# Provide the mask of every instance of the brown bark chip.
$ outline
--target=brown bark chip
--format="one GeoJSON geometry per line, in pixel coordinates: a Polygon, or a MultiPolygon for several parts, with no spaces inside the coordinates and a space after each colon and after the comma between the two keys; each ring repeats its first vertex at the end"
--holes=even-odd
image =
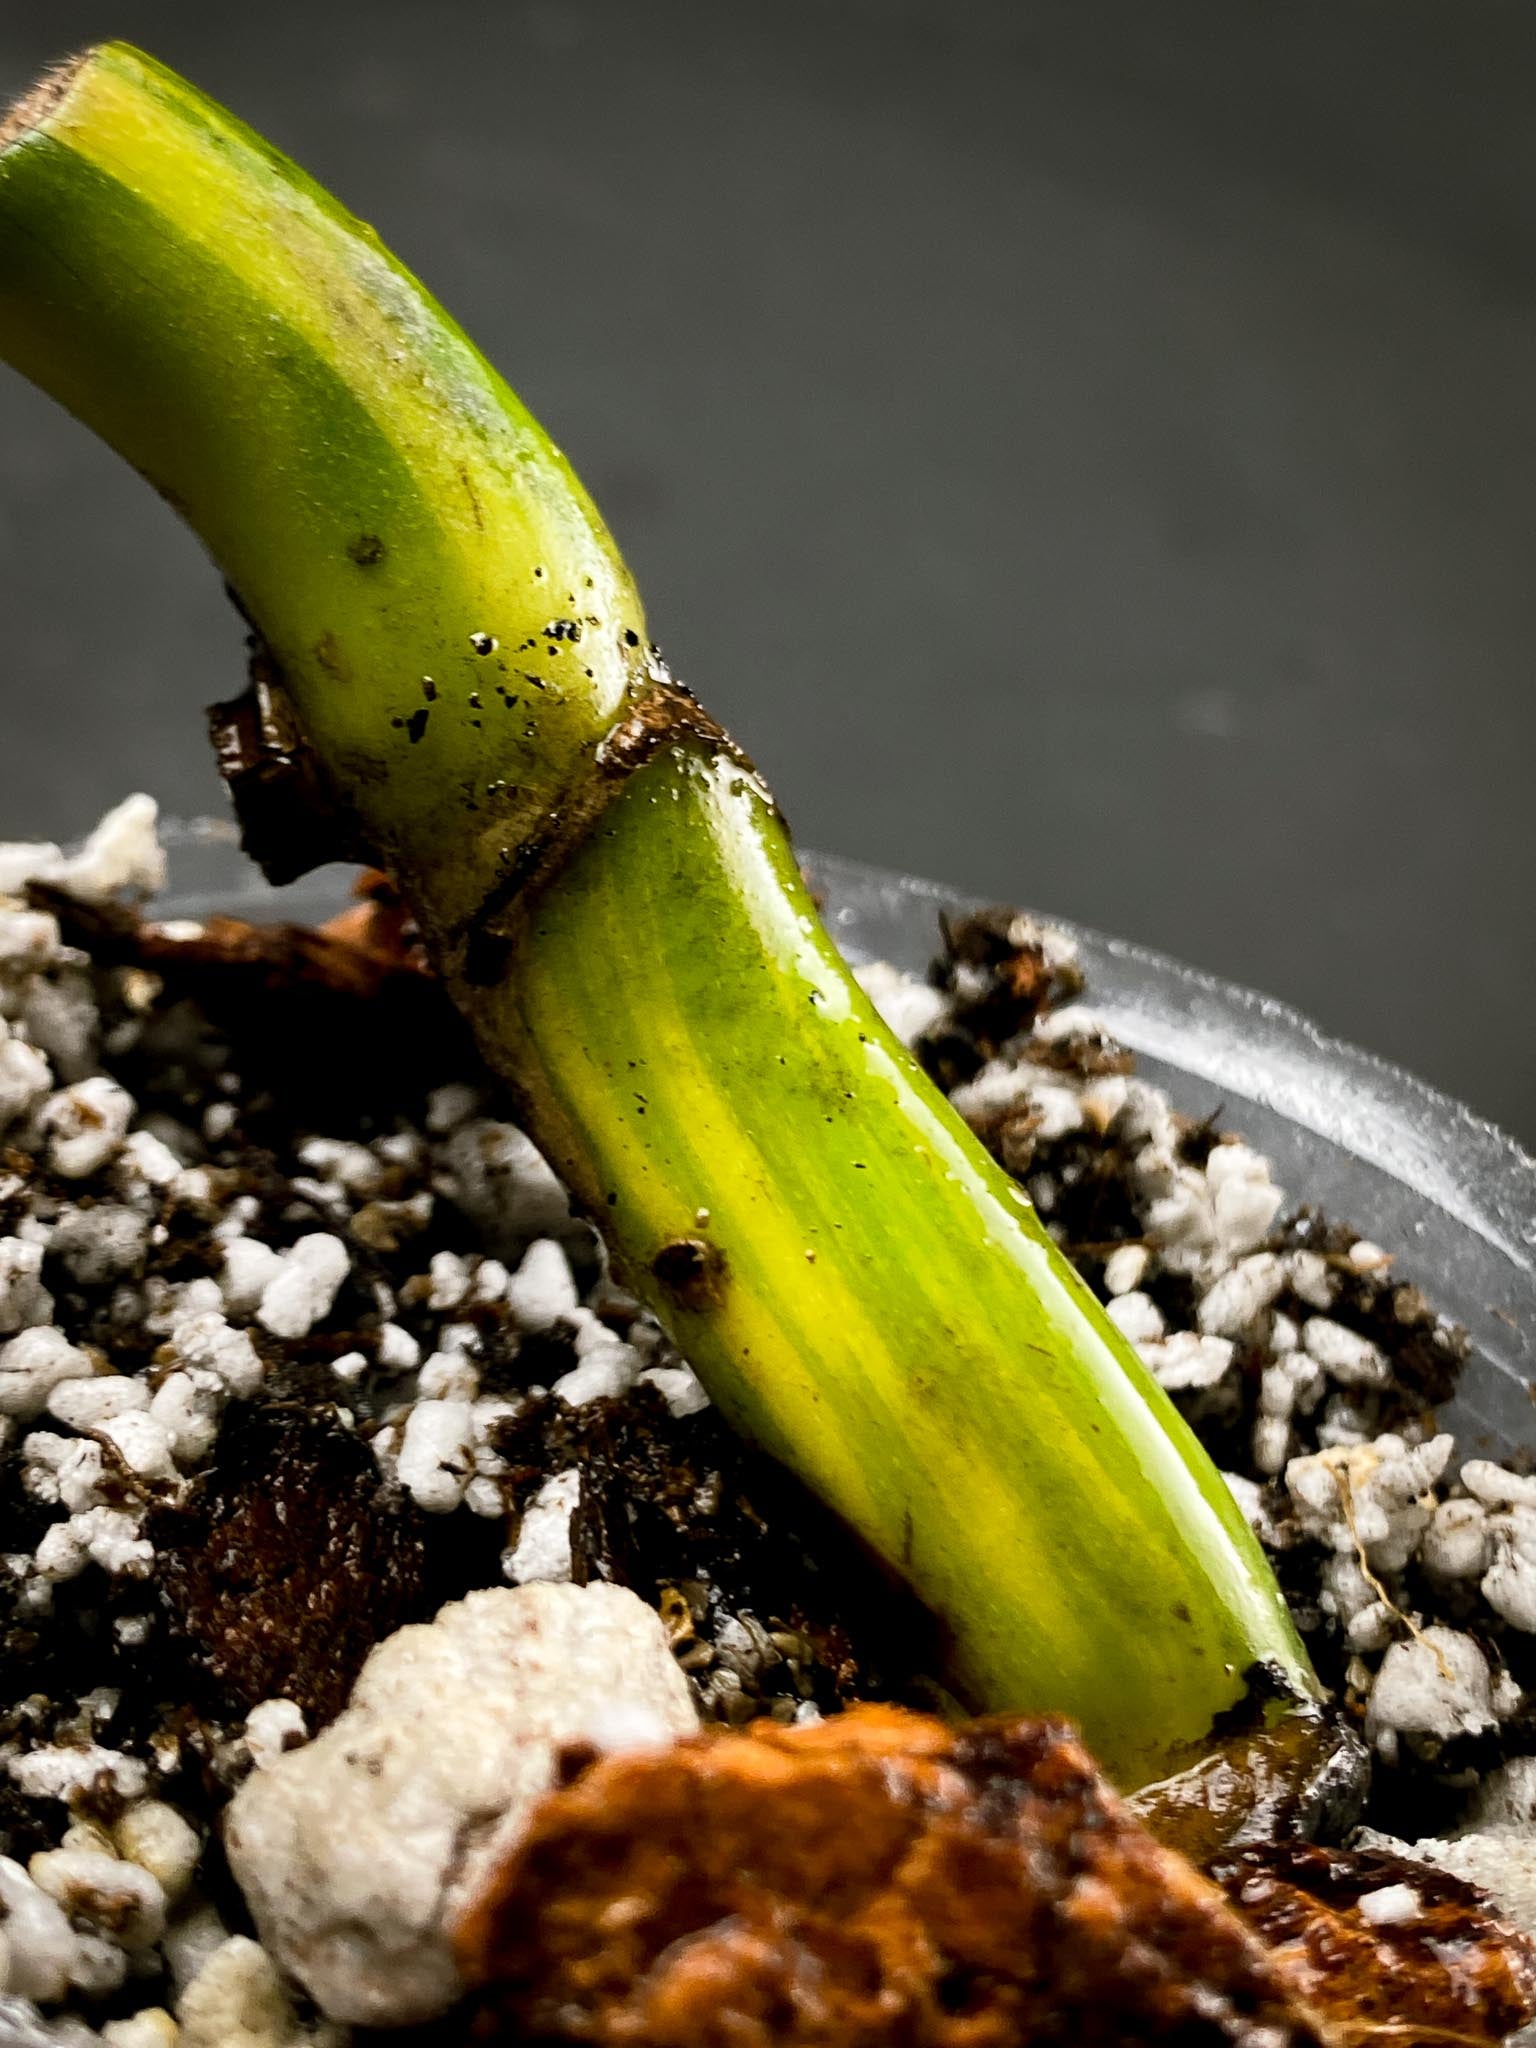
{"type": "Polygon", "coordinates": [[[1216,1889],[1139,1828],[1062,1724],[995,1718],[960,1729],[897,1709],[865,1707],[813,1726],[698,1738],[663,1753],[612,1755],[592,1762],[550,1797],[458,1929],[460,1961],[480,1989],[480,2040],[560,2039],[629,2048],[1007,2048],[1178,2041],[1180,2048],[1298,2048],[1334,2041],[1216,1889]]]}
{"type": "Polygon", "coordinates": [[[1295,1842],[1254,1847],[1218,1865],[1217,1875],[1246,1920],[1260,1933],[1318,2009],[1337,2022],[1346,2038],[1378,2048],[1468,2048],[1499,2042],[1536,2014],[1536,1944],[1494,1917],[1477,1888],[1433,1866],[1385,1854],[1334,1850],[1295,1842]]]}

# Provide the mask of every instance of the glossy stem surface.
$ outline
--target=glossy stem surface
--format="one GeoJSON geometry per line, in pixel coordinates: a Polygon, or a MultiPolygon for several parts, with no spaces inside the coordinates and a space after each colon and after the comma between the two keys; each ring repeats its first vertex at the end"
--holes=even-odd
{"type": "Polygon", "coordinates": [[[754,776],[732,760],[686,743],[666,750],[635,776],[517,938],[503,979],[462,996],[481,1043],[511,1060],[542,1146],[602,1225],[629,1278],[671,1330],[733,1425],[795,1469],[905,1576],[949,1629],[951,1682],[969,1704],[1067,1710],[1120,1781],[1140,1784],[1201,1741],[1256,1659],[1302,1668],[1284,1606],[1219,1473],[1046,1233],[1019,1185],[997,1167],[852,982],[807,894],[779,819],[754,776]]]}
{"type": "Polygon", "coordinates": [[[685,712],[647,652],[639,604],[621,560],[562,457],[469,343],[365,228],[239,123],[139,53],[109,45],[38,91],[0,131],[0,351],[107,437],[186,514],[262,635],[322,768],[402,885],[489,1063],[512,1084],[532,1134],[602,1226],[621,1271],[655,1307],[731,1420],[810,1483],[921,1594],[948,1631],[954,1684],[970,1705],[1068,1712],[1124,1784],[1143,1783],[1184,1758],[1263,1660],[1305,1690],[1311,1677],[1266,1563],[1218,1473],[1003,1174],[878,1019],[819,925],[771,799],[721,734],[685,712]]]}

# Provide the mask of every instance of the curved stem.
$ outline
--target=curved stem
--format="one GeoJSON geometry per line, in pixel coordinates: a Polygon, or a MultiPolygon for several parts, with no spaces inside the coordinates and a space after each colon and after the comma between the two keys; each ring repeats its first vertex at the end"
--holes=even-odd
{"type": "Polygon", "coordinates": [[[637,601],[612,545],[558,454],[467,342],[370,235],[246,130],[136,52],[100,50],[0,134],[0,350],[104,433],[185,510],[274,652],[306,739],[403,884],[487,1059],[516,1089],[529,1129],[603,1228],[620,1268],[653,1304],[735,1424],[799,1472],[911,1582],[949,1630],[955,1685],[972,1704],[1070,1712],[1123,1783],[1160,1776],[1243,1694],[1250,1667],[1265,1661],[1304,1691],[1311,1675],[1268,1570],[1223,1481],[1005,1177],[875,1016],[816,919],[773,804],[749,767],[648,661],[637,601]]]}
{"type": "Polygon", "coordinates": [[[602,737],[650,680],[642,608],[617,550],[560,452],[468,340],[366,227],[253,133],[165,68],[123,45],[107,45],[57,74],[12,114],[0,152],[0,329],[6,356],[120,450],[195,528],[266,641],[313,745],[383,861],[411,875],[422,913],[446,930],[471,911],[476,871],[535,836],[583,782],[602,737]]]}

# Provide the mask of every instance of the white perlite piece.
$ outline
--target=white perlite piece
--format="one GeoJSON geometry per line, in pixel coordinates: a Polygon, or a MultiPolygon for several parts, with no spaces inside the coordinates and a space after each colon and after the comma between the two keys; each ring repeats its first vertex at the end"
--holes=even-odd
{"type": "Polygon", "coordinates": [[[0,1020],[0,1132],[32,1112],[52,1088],[52,1075],[46,1059],[33,1045],[9,1036],[4,1022],[0,1020]]]}
{"type": "Polygon", "coordinates": [[[632,1347],[611,1335],[587,1349],[574,1368],[554,1381],[550,1391],[571,1407],[579,1407],[593,1400],[623,1397],[636,1384],[642,1365],[641,1355],[632,1347]]]}
{"type": "Polygon", "coordinates": [[[55,1386],[48,1397],[47,1413],[76,1431],[88,1432],[102,1429],[106,1424],[130,1413],[147,1409],[151,1398],[149,1384],[138,1377],[108,1373],[97,1375],[72,1377],[55,1386]]]}
{"type": "Polygon", "coordinates": [[[143,1867],[112,1854],[85,1848],[62,1847],[32,1856],[28,1867],[30,1878],[76,1921],[85,1921],[111,1936],[124,1950],[135,1951],[153,1945],[164,1931],[166,1903],[164,1891],[156,1878],[143,1867]]]}
{"type": "Polygon", "coordinates": [[[84,1079],[97,1065],[100,1017],[91,976],[84,967],[71,963],[56,967],[48,978],[33,975],[23,987],[19,1020],[30,1043],[46,1056],[61,1084],[84,1079]]]}
{"type": "Polygon", "coordinates": [[[504,1553],[502,1566],[505,1577],[514,1584],[569,1581],[572,1573],[571,1521],[581,1497],[581,1472],[573,1468],[544,1480],[523,1516],[515,1545],[504,1553]]]}
{"type": "Polygon", "coordinates": [[[887,963],[876,961],[857,967],[854,976],[889,1029],[909,1046],[938,1022],[948,1008],[947,998],[939,991],[887,963]]]}
{"type": "Polygon", "coordinates": [[[10,1859],[0,1857],[0,1908],[7,1951],[4,1990],[46,2004],[65,1996],[76,1957],[77,1941],[67,1916],[59,1904],[36,1885],[22,1867],[10,1859]]]}
{"type": "Polygon", "coordinates": [[[128,1955],[116,1942],[105,1935],[82,1928],[76,1932],[76,1951],[71,1973],[72,1986],[89,2002],[94,2002],[117,1991],[127,1979],[128,1955]]]}
{"type": "Polygon", "coordinates": [[[1284,1469],[1291,1452],[1291,1424],[1286,1417],[1262,1412],[1253,1425],[1252,1454],[1257,1469],[1269,1476],[1277,1475],[1284,1469]]]}
{"type": "Polygon", "coordinates": [[[1390,1361],[1375,1343],[1342,1325],[1323,1316],[1312,1316],[1302,1325],[1301,1339],[1304,1349],[1338,1384],[1349,1387],[1379,1387],[1385,1384],[1390,1372],[1390,1361]]]}
{"type": "Polygon", "coordinates": [[[1536,1509],[1519,1504],[1488,1518],[1487,1526],[1493,1536],[1493,1559],[1481,1582],[1481,1593],[1493,1611],[1512,1626],[1526,1632],[1536,1632],[1536,1509]]]}
{"type": "Polygon", "coordinates": [[[163,888],[168,866],[157,834],[158,806],[152,795],[134,792],[104,814],[78,852],[66,855],[56,843],[0,843],[0,894],[19,896],[32,881],[51,883],[84,902],[100,903],[125,892],[148,897],[163,888]]]}
{"type": "Polygon", "coordinates": [[[679,1363],[675,1365],[653,1367],[641,1372],[640,1383],[655,1387],[666,1402],[673,1418],[682,1419],[710,1407],[709,1395],[690,1367],[679,1363]]]}
{"type": "Polygon", "coordinates": [[[86,901],[99,902],[123,892],[144,896],[155,895],[165,884],[168,863],[157,833],[158,807],[153,796],[140,792],[129,795],[104,815],[79,851],[67,859],[51,879],[71,894],[86,901]]]}
{"type": "Polygon", "coordinates": [[[0,2039],[6,2048],[99,2048],[100,2037],[82,2022],[68,2019],[43,2020],[29,2001],[0,1991],[0,2039]]]}
{"type": "Polygon", "coordinates": [[[109,1417],[95,1426],[95,1433],[114,1448],[126,1466],[141,1478],[152,1480],[173,1480],[178,1476],[172,1454],[172,1439],[169,1430],[151,1414],[130,1410],[109,1417]]]}
{"type": "Polygon", "coordinates": [[[344,1241],[328,1233],[312,1233],[297,1239],[263,1289],[255,1318],[275,1337],[291,1339],[306,1336],[330,1311],[351,1263],[344,1241]]]}
{"type": "Polygon", "coordinates": [[[531,1244],[508,1285],[506,1298],[521,1328],[531,1334],[546,1332],[560,1319],[574,1319],[578,1308],[578,1299],[568,1260],[562,1247],[551,1239],[540,1239],[531,1244]]]}
{"type": "Polygon", "coordinates": [[[1366,1738],[1389,1763],[1396,1761],[1400,1737],[1438,1746],[1459,1737],[1490,1733],[1496,1726],[1490,1670],[1481,1649],[1468,1637],[1443,1626],[1432,1626],[1410,1641],[1395,1643],[1387,1650],[1370,1697],[1365,1731],[1366,1738]]]}
{"type": "Polygon", "coordinates": [[[80,1285],[95,1287],[142,1271],[148,1243],[149,1221],[127,1204],[101,1202],[90,1208],[66,1209],[55,1226],[49,1249],[80,1285]]]}
{"type": "Polygon", "coordinates": [[[275,1278],[283,1263],[283,1255],[261,1240],[242,1235],[229,1241],[219,1282],[227,1312],[248,1317],[256,1312],[268,1284],[275,1278]]]}
{"type": "Polygon", "coordinates": [[[528,1241],[570,1228],[571,1217],[569,1196],[531,1140],[517,1127],[481,1117],[459,1123],[439,1150],[443,1168],[434,1185],[483,1232],[487,1250],[503,1257],[528,1241]]]}
{"type": "Polygon", "coordinates": [[[146,1576],[154,1561],[153,1546],[139,1534],[140,1524],[132,1513],[102,1505],[73,1514],[68,1521],[51,1524],[40,1540],[34,1557],[37,1571],[41,1577],[63,1582],[78,1576],[92,1562],[111,1575],[146,1576]]]}
{"type": "Polygon", "coordinates": [[[1127,1244],[1117,1247],[1107,1258],[1104,1268],[1104,1281],[1107,1292],[1112,1296],[1121,1296],[1139,1289],[1150,1262],[1151,1254],[1145,1245],[1127,1244]]]}
{"type": "MultiPolygon", "coordinates": [[[[244,1400],[256,1393],[264,1377],[263,1363],[248,1332],[232,1328],[220,1311],[211,1309],[178,1316],[172,1327],[170,1344],[182,1368],[210,1373],[231,1397],[244,1400]]],[[[316,1264],[316,1255],[309,1255],[311,1268],[316,1264]]]]}
{"type": "Polygon", "coordinates": [[[418,1374],[416,1390],[419,1402],[437,1402],[448,1401],[473,1402],[479,1394],[479,1373],[475,1362],[463,1352],[443,1350],[435,1353],[423,1363],[418,1374]]]}
{"type": "Polygon", "coordinates": [[[107,2022],[101,2033],[102,2048],[179,2048],[180,2030],[175,2020],[161,2007],[147,2007],[126,2018],[107,2022]]]}
{"type": "Polygon", "coordinates": [[[1047,1142],[1061,1138],[1083,1127],[1085,1120],[1082,1097],[1077,1089],[1067,1084],[1031,1077],[1028,1082],[1024,1105],[1031,1119],[1036,1137],[1047,1142]]]}
{"type": "Polygon", "coordinates": [[[687,1682],[673,1658],[657,1615],[619,1587],[539,1585],[477,1592],[443,1609],[432,1624],[404,1627],[372,1652],[339,1719],[312,1742],[249,1778],[227,1810],[227,1853],[267,1949],[303,1983],[329,2017],[358,2024],[404,2025],[445,2011],[462,1989],[446,1932],[453,1916],[521,1830],[533,1802],[548,1788],[558,1747],[582,1735],[597,1708],[620,1702],[651,1714],[664,1735],[683,1736],[698,1725],[687,1682]]]}
{"type": "Polygon", "coordinates": [[[1199,1303],[1197,1317],[1200,1330],[1206,1334],[1233,1339],[1242,1338],[1252,1330],[1285,1286],[1285,1270],[1280,1259],[1272,1253],[1256,1253],[1237,1262],[1211,1286],[1199,1303]]]}
{"type": "Polygon", "coordinates": [[[1461,1468],[1461,1481],[1467,1492],[1487,1507],[1494,1509],[1510,1507],[1536,1507],[1536,1479],[1515,1474],[1487,1460],[1470,1460],[1461,1468]]]}
{"type": "Polygon", "coordinates": [[[183,1992],[175,2011],[181,2030],[176,2048],[307,2048],[340,2043],[332,2029],[309,2030],[302,2028],[272,1960],[260,1944],[242,1936],[232,1936],[215,1948],[183,1992]]]}
{"type": "Polygon", "coordinates": [[[246,1720],[244,1738],[254,1766],[259,1770],[269,1768],[292,1748],[299,1746],[307,1739],[307,1727],[303,1712],[296,1702],[283,1698],[274,1698],[259,1703],[252,1708],[246,1720]]]}
{"type": "Polygon", "coordinates": [[[105,1471],[105,1459],[101,1446],[94,1441],[66,1441],[66,1447],[60,1455],[54,1475],[59,1501],[71,1515],[82,1514],[104,1504],[100,1498],[100,1487],[105,1471]]]}
{"type": "Polygon", "coordinates": [[[66,1179],[82,1179],[98,1171],[116,1155],[125,1140],[136,1106],[129,1092],[105,1075],[94,1075],[57,1092],[47,1102],[39,1119],[48,1138],[48,1159],[55,1173],[66,1179]]]}
{"type": "Polygon", "coordinates": [[[1408,1447],[1403,1438],[1389,1432],[1369,1443],[1335,1447],[1291,1460],[1285,1469],[1285,1484],[1296,1505],[1302,1531],[1344,1553],[1361,1547],[1377,1574],[1403,1571],[1430,1523],[1430,1508],[1426,1505],[1454,1450],[1454,1439],[1445,1433],[1420,1446],[1408,1447]]]}
{"type": "MultiPolygon", "coordinates": [[[[57,921],[49,914],[0,905],[0,970],[27,972],[47,967],[57,956],[60,946],[60,931],[57,921]]],[[[13,895],[14,891],[0,888],[0,895],[13,895]]]]}
{"type": "Polygon", "coordinates": [[[158,1881],[168,1903],[175,1904],[188,1889],[201,1853],[201,1836],[177,1809],[161,1801],[146,1799],[128,1807],[113,1829],[113,1843],[120,1855],[143,1868],[158,1881]]]}
{"type": "Polygon", "coordinates": [[[1240,1142],[1221,1142],[1211,1150],[1204,1173],[1210,1190],[1217,1238],[1223,1252],[1231,1258],[1255,1250],[1268,1233],[1284,1201],[1283,1191],[1272,1183],[1269,1161],[1240,1142]]]}
{"type": "Polygon", "coordinates": [[[953,1107],[969,1122],[979,1125],[1000,1114],[1024,1109],[1028,1106],[1031,1077],[1018,1063],[1005,1059],[993,1059],[953,1091],[950,1098],[953,1107]]]}
{"type": "Polygon", "coordinates": [[[225,1390],[210,1373],[200,1370],[196,1372],[176,1371],[169,1373],[151,1398],[150,1412],[167,1432],[176,1464],[189,1468],[203,1461],[216,1443],[225,1390]]]}
{"type": "Polygon", "coordinates": [[[1166,1326],[1163,1316],[1150,1296],[1140,1291],[1130,1291],[1111,1298],[1105,1309],[1109,1319],[1129,1340],[1138,1345],[1155,1343],[1164,1337],[1166,1326]]]}
{"type": "Polygon", "coordinates": [[[1419,1558],[1429,1576],[1446,1582],[1481,1577],[1489,1561],[1489,1533],[1484,1508],[1476,1500],[1452,1499],[1438,1504],[1423,1538],[1419,1558]]]}
{"type": "Polygon", "coordinates": [[[1325,1310],[1331,1305],[1337,1290],[1336,1279],[1323,1256],[1315,1251],[1299,1250],[1287,1254],[1285,1260],[1292,1290],[1304,1301],[1316,1308],[1325,1310]]]}
{"type": "Polygon", "coordinates": [[[7,1773],[27,1797],[67,1801],[76,1793],[88,1791],[102,1779],[124,1800],[140,1799],[147,1789],[148,1770],[144,1763],[121,1752],[93,1744],[76,1747],[45,1746],[6,1760],[7,1773]]]}
{"type": "Polygon", "coordinates": [[[410,1371],[418,1366],[421,1354],[418,1340],[397,1323],[389,1322],[382,1325],[377,1334],[376,1363],[381,1370],[393,1373],[410,1371]]]}
{"type": "Polygon", "coordinates": [[[1321,1368],[1305,1354],[1290,1351],[1279,1353],[1274,1364],[1266,1368],[1261,1376],[1261,1409],[1264,1414],[1289,1417],[1298,1411],[1310,1415],[1326,1391],[1326,1378],[1321,1368]]]}
{"type": "Polygon", "coordinates": [[[481,1102],[479,1091],[465,1082],[451,1082],[435,1088],[428,1096],[425,1121],[427,1130],[435,1135],[444,1135],[454,1130],[476,1114],[481,1102]]]}
{"type": "Polygon", "coordinates": [[[1358,1909],[1363,1919],[1371,1926],[1393,1926],[1410,1924],[1421,1916],[1422,1904],[1419,1894],[1409,1885],[1401,1883],[1382,1887],[1361,1895],[1358,1901],[1358,1909]]]}
{"type": "Polygon", "coordinates": [[[1234,1345],[1230,1340],[1179,1330],[1163,1340],[1137,1343],[1138,1354],[1160,1385],[1168,1391],[1209,1388],[1222,1379],[1230,1367],[1234,1356],[1234,1345]]]}
{"type": "Polygon", "coordinates": [[[55,1390],[68,1381],[85,1379],[93,1373],[92,1359],[84,1350],[69,1343],[63,1332],[49,1326],[29,1329],[0,1346],[0,1413],[31,1421],[43,1412],[55,1390]]]}
{"type": "Polygon", "coordinates": [[[181,1162],[165,1143],[151,1131],[139,1130],[129,1133],[115,1166],[114,1175],[130,1199],[146,1190],[156,1190],[169,1186],[183,1172],[181,1162]]]}
{"type": "Polygon", "coordinates": [[[473,1471],[473,1409],[468,1399],[419,1400],[406,1420],[397,1460],[397,1475],[421,1508],[432,1514],[448,1514],[460,1504],[473,1471]]]}
{"type": "Polygon", "coordinates": [[[53,1309],[53,1299],[40,1280],[44,1247],[17,1236],[2,1236],[0,1240],[0,1337],[50,1323],[53,1309]]]}
{"type": "Polygon", "coordinates": [[[298,1158],[316,1174],[335,1183],[347,1193],[361,1200],[366,1200],[379,1192],[384,1180],[384,1174],[379,1161],[367,1146],[351,1141],[314,1137],[298,1147],[298,1158]]]}
{"type": "Polygon", "coordinates": [[[473,1275],[469,1261],[457,1254],[447,1250],[434,1253],[429,1262],[429,1282],[428,1307],[440,1313],[451,1311],[459,1307],[469,1293],[473,1275]]]}
{"type": "Polygon", "coordinates": [[[168,1927],[162,1945],[162,1951],[178,2001],[209,1960],[229,1938],[229,1931],[217,1909],[205,1899],[193,1903],[189,1910],[177,1916],[168,1927]]]}

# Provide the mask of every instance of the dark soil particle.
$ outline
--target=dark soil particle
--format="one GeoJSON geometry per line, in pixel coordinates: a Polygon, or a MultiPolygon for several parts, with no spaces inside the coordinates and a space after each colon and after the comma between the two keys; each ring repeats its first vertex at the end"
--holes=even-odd
{"type": "Polygon", "coordinates": [[[235,1409],[220,1435],[216,1465],[193,1485],[183,1506],[156,1510],[147,1528],[156,1551],[156,1585],[173,1622],[172,1639],[186,1658],[192,1699],[239,1717],[260,1701],[282,1697],[299,1704],[312,1732],[338,1714],[369,1650],[394,1629],[429,1612],[424,1519],[401,1491],[382,1480],[368,1447],[322,1409],[261,1400],[235,1409]]]}
{"type": "Polygon", "coordinates": [[[805,1699],[828,1711],[854,1697],[924,1696],[920,1675],[937,1667],[937,1648],[928,1618],[859,1551],[844,1530],[780,1468],[748,1451],[711,1410],[677,1421],[655,1389],[644,1387],[622,1400],[598,1400],[572,1408],[554,1396],[539,1400],[501,1432],[498,1444],[520,1498],[535,1480],[575,1467],[582,1473],[582,1496],[571,1530],[574,1579],[623,1584],[660,1608],[684,1666],[703,1688],[725,1671],[734,1679],[726,1719],[791,1709],[805,1699]]]}
{"type": "Polygon", "coordinates": [[[928,1047],[924,1052],[939,1084],[949,1089],[969,1074],[946,1071],[951,1062],[973,1073],[982,1062],[995,1056],[1010,1040],[1029,1030],[1040,1013],[1068,1003],[1082,991],[1083,977],[1075,965],[1051,960],[1044,938],[1032,927],[1021,927],[1020,912],[1007,907],[996,907],[957,918],[940,917],[945,953],[933,964],[929,980],[951,998],[950,1019],[942,1040],[950,1049],[950,1060],[938,1059],[928,1047]]]}

